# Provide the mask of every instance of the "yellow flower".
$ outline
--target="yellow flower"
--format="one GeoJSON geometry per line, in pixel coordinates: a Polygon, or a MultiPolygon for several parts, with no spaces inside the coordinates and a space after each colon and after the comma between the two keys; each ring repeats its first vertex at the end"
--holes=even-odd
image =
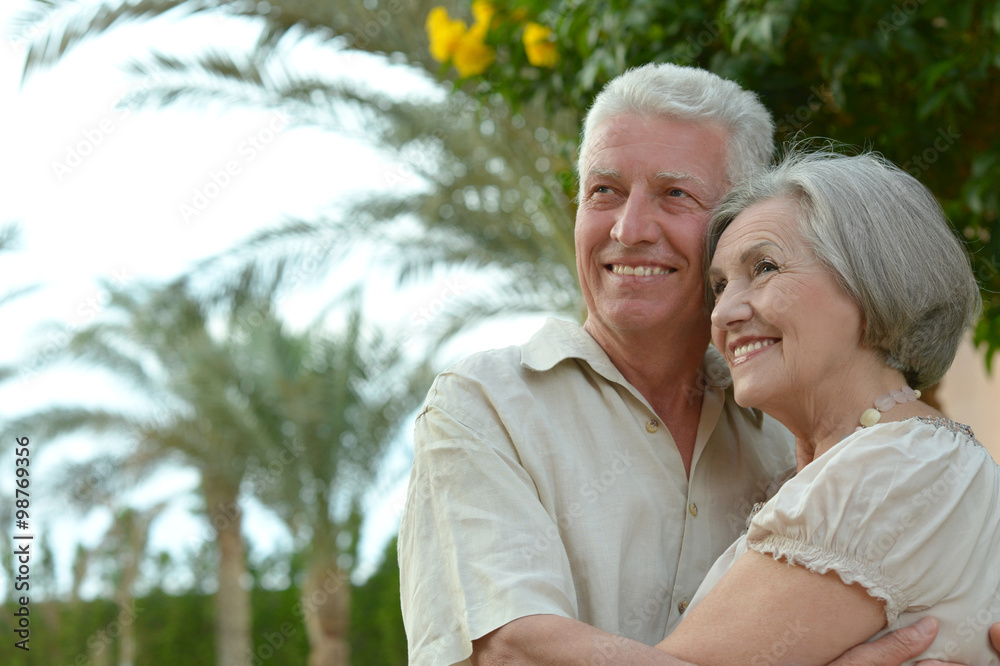
{"type": "Polygon", "coordinates": [[[436,61],[444,63],[453,57],[459,45],[459,41],[466,36],[468,28],[465,22],[459,19],[451,19],[446,9],[440,6],[432,9],[427,18],[425,26],[430,42],[430,53],[436,61]]]}
{"type": "Polygon", "coordinates": [[[476,0],[472,5],[472,12],[476,22],[476,26],[482,25],[484,30],[489,27],[493,17],[496,13],[496,9],[491,3],[484,0],[476,0]]]}
{"type": "Polygon", "coordinates": [[[553,36],[552,30],[535,22],[528,22],[525,27],[522,39],[529,62],[533,66],[553,68],[558,61],[559,56],[553,36]]]}
{"type": "Polygon", "coordinates": [[[471,30],[459,39],[452,61],[460,76],[464,77],[476,75],[482,73],[495,60],[495,53],[493,49],[484,43],[482,34],[477,31],[471,30]]]}

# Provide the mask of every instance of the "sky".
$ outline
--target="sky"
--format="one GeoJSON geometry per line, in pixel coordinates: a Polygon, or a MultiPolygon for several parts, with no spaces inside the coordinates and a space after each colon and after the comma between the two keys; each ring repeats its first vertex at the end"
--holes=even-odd
{"type": "MultiPolygon", "coordinates": [[[[59,349],[66,337],[47,326],[57,322],[71,332],[100,317],[108,299],[103,284],[128,285],[147,280],[166,281],[181,274],[198,260],[218,253],[287,216],[310,216],[360,193],[399,185],[400,168],[378,148],[328,132],[293,126],[275,112],[221,106],[138,108],[128,103],[128,95],[146,84],[139,76],[125,72],[125,64],[155,48],[175,54],[179,44],[243,50],[256,33],[233,22],[202,18],[129,25],[80,45],[53,68],[37,72],[22,84],[26,34],[13,20],[26,0],[15,0],[0,7],[0,128],[4,132],[0,160],[0,224],[18,221],[22,235],[17,251],[0,255],[0,295],[24,285],[38,285],[38,290],[0,309],[0,363],[19,362],[31,349],[59,349]]],[[[11,416],[52,403],[102,404],[128,398],[100,376],[44,366],[0,388],[0,416],[11,416]]],[[[334,279],[365,279],[373,319],[391,327],[410,324],[451,294],[447,275],[438,275],[400,297],[391,278],[350,259],[334,279]]],[[[368,573],[398,524],[409,461],[405,435],[377,484],[362,547],[362,576],[368,573]]],[[[104,512],[68,517],[54,491],[32,500],[53,536],[61,589],[68,583],[70,556],[77,542],[95,546],[111,520],[104,512]]],[[[323,71],[361,73],[371,84],[414,94],[428,94],[428,84],[363,56],[341,56],[303,46],[298,61],[323,71]]],[[[204,528],[189,514],[194,501],[175,501],[153,528],[149,550],[182,553],[204,536],[204,528]]],[[[46,478],[64,460],[85,458],[105,444],[82,435],[47,444],[32,458],[32,486],[45,493],[46,478]]],[[[256,553],[266,553],[287,535],[276,519],[254,503],[247,505],[246,531],[256,553]]],[[[161,478],[134,500],[142,506],[183,494],[197,484],[193,473],[173,473],[161,478]]],[[[536,322],[521,323],[475,339],[464,351],[525,340],[536,322]]],[[[328,292],[283,301],[282,312],[293,322],[306,323],[328,292]]],[[[13,461],[0,463],[0,493],[13,495],[13,461]]]]}

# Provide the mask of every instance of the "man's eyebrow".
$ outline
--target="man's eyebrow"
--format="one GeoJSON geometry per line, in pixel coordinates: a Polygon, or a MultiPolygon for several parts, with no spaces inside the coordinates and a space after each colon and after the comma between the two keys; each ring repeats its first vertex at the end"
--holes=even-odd
{"type": "Polygon", "coordinates": [[[687,172],[661,171],[654,176],[655,180],[684,181],[692,181],[702,185],[705,185],[704,181],[699,177],[693,174],[687,172]]]}
{"type": "Polygon", "coordinates": [[[596,167],[592,167],[588,170],[587,175],[592,176],[601,176],[613,178],[618,178],[622,175],[619,170],[611,168],[596,167]]]}
{"type": "Polygon", "coordinates": [[[763,246],[768,245],[778,247],[776,244],[768,240],[763,240],[744,250],[741,254],[739,258],[740,263],[745,263],[749,256],[763,246]]]}

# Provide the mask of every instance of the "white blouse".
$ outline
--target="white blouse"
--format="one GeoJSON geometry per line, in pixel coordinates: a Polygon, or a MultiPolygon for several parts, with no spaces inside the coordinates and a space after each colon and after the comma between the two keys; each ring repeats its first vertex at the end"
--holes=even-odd
{"type": "Polygon", "coordinates": [[[691,602],[697,604],[748,547],[820,573],[835,571],[846,584],[859,583],[873,596],[884,601],[887,626],[870,640],[931,615],[941,623],[935,642],[918,659],[937,659],[966,664],[1000,664],[986,634],[991,624],[1000,620],[1000,469],[967,426],[942,418],[919,417],[876,425],[850,435],[792,477],[748,521],[748,530],[717,560],[691,602]]]}

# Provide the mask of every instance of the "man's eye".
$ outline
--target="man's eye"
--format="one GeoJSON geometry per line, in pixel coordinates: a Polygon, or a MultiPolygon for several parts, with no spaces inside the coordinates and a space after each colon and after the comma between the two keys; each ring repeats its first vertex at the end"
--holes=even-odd
{"type": "Polygon", "coordinates": [[[712,283],[711,288],[712,293],[717,301],[725,289],[726,285],[726,280],[717,280],[712,283]]]}
{"type": "Polygon", "coordinates": [[[668,196],[673,197],[684,197],[688,195],[684,190],[677,188],[673,188],[668,191],[668,196]]]}

